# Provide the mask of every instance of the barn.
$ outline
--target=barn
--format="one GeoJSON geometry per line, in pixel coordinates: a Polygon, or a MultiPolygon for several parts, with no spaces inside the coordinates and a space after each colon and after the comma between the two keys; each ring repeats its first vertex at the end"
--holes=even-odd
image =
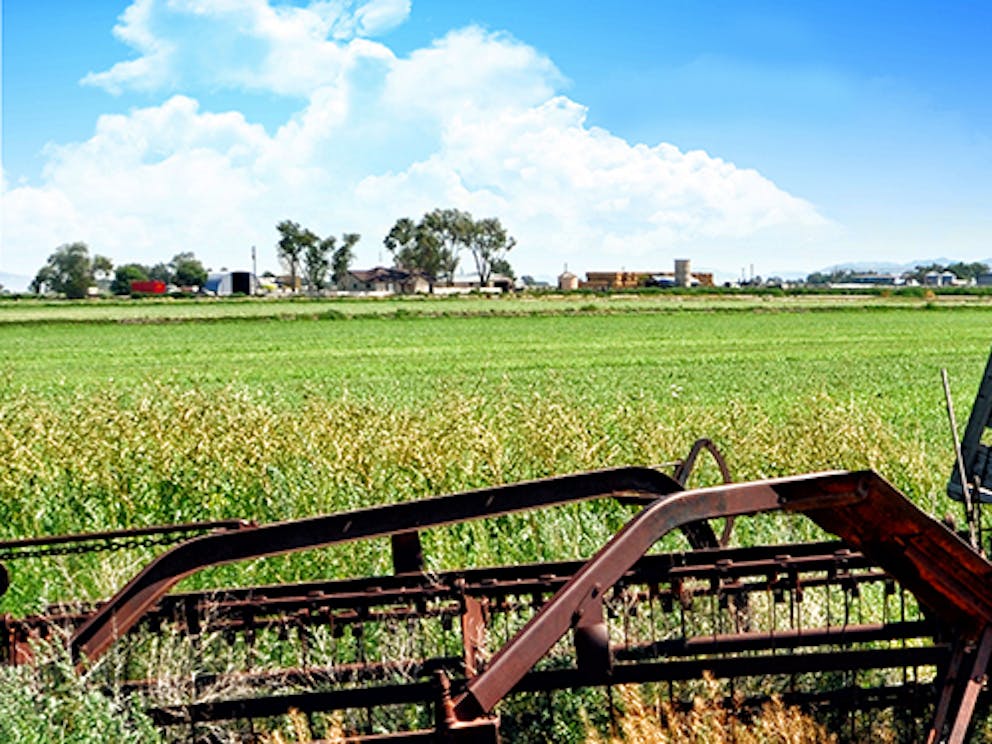
{"type": "Polygon", "coordinates": [[[202,288],[203,293],[219,296],[228,296],[236,294],[247,295],[253,295],[257,293],[259,288],[258,280],[252,273],[243,271],[211,273],[202,288]]]}

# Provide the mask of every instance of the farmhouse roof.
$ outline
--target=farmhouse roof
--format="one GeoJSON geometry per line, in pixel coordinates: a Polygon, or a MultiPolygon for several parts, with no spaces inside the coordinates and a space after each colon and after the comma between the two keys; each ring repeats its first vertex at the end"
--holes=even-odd
{"type": "Polygon", "coordinates": [[[352,270],[348,272],[357,280],[361,282],[403,282],[417,276],[423,276],[429,279],[429,276],[421,272],[409,272],[401,269],[378,266],[371,269],[365,270],[352,270]]]}

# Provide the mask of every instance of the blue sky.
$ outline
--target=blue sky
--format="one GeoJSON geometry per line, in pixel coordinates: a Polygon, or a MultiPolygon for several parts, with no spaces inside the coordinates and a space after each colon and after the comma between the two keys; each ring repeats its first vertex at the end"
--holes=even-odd
{"type": "Polygon", "coordinates": [[[511,258],[519,272],[553,276],[566,261],[573,270],[668,268],[676,255],[732,276],[751,263],[762,274],[808,272],[841,261],[903,262],[938,256],[980,260],[992,254],[992,2],[612,2],[583,7],[571,2],[380,0],[278,3],[273,0],[160,0],[61,2],[3,2],[3,225],[0,272],[31,275],[59,243],[80,239],[118,261],[156,262],[191,248],[213,268],[241,266],[255,243],[263,266],[275,267],[275,222],[288,216],[323,234],[360,231],[359,264],[379,261],[382,236],[395,218],[449,205],[500,217],[520,241],[511,258]]]}

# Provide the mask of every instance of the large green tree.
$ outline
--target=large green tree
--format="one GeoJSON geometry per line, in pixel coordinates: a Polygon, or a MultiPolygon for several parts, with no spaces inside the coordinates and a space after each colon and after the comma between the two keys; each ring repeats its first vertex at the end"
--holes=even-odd
{"type": "Polygon", "coordinates": [[[117,295],[125,295],[130,293],[131,289],[131,282],[136,281],[145,281],[149,279],[149,275],[147,267],[136,263],[129,263],[117,267],[115,273],[114,278],[110,285],[110,291],[117,295]]]}
{"type": "Polygon", "coordinates": [[[207,282],[208,274],[201,261],[197,260],[192,252],[182,252],[174,256],[169,266],[171,270],[171,283],[181,286],[192,286],[201,287],[207,282]]]}
{"type": "Polygon", "coordinates": [[[93,262],[90,257],[88,246],[81,241],[60,246],[49,256],[45,265],[41,268],[32,282],[31,287],[34,292],[40,292],[45,289],[62,294],[71,299],[86,298],[90,287],[94,285],[94,277],[93,262]]]}
{"type": "Polygon", "coordinates": [[[442,271],[442,258],[436,234],[415,223],[409,218],[399,218],[383,241],[385,246],[393,256],[395,265],[407,271],[418,271],[436,278],[442,271]]]}
{"type": "Polygon", "coordinates": [[[276,228],[280,236],[278,241],[277,248],[278,257],[284,264],[289,272],[292,289],[295,293],[297,287],[297,279],[300,266],[308,246],[312,242],[317,242],[317,236],[309,230],[303,228],[297,223],[289,220],[285,220],[277,224],[276,228]]]}
{"type": "Polygon", "coordinates": [[[966,280],[976,279],[981,275],[989,272],[989,266],[982,262],[972,262],[968,263],[959,261],[951,264],[946,269],[955,274],[959,279],[966,280]]]}
{"type": "Polygon", "coordinates": [[[337,239],[332,236],[319,240],[315,234],[312,239],[308,236],[304,236],[304,248],[302,260],[309,291],[313,293],[323,289],[326,284],[327,276],[331,266],[331,254],[334,250],[337,239]]]}
{"type": "Polygon", "coordinates": [[[342,237],[341,245],[334,250],[331,259],[331,265],[332,281],[339,287],[344,280],[348,272],[350,266],[355,257],[353,249],[360,239],[360,235],[356,233],[344,233],[342,237]]]}
{"type": "Polygon", "coordinates": [[[471,233],[469,247],[473,257],[479,277],[480,286],[488,286],[495,268],[499,268],[504,271],[510,267],[505,255],[516,245],[515,239],[510,237],[498,218],[485,218],[474,223],[471,233]]]}
{"type": "Polygon", "coordinates": [[[443,209],[439,208],[425,214],[419,226],[423,230],[432,235],[438,251],[439,277],[451,281],[458,264],[460,251],[470,247],[474,226],[471,214],[454,208],[443,209]]]}
{"type": "Polygon", "coordinates": [[[164,262],[160,262],[150,267],[147,272],[147,278],[151,280],[161,281],[167,284],[173,284],[173,271],[170,265],[164,262]]]}

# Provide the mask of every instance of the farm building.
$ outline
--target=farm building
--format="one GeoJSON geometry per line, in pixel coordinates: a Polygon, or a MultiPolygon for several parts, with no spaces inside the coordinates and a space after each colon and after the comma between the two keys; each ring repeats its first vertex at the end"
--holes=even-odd
{"type": "Polygon", "coordinates": [[[579,280],[577,276],[566,269],[558,278],[558,289],[562,291],[572,291],[578,289],[579,285],[579,280]]]}
{"type": "Polygon", "coordinates": [[[952,286],[957,282],[957,277],[953,272],[947,271],[934,271],[927,272],[924,276],[923,283],[926,286],[952,286]]]}
{"type": "MultiPolygon", "coordinates": [[[[579,288],[598,290],[614,290],[633,289],[645,286],[673,286],[681,284],[679,278],[674,271],[637,272],[618,271],[620,272],[587,272],[585,281],[579,282],[579,288]]],[[[699,286],[710,287],[714,286],[713,274],[709,272],[688,272],[688,264],[684,264],[682,286],[699,286]]]]}
{"type": "Polygon", "coordinates": [[[515,288],[515,280],[503,274],[495,273],[491,274],[485,286],[482,283],[479,273],[473,272],[454,276],[450,287],[464,292],[479,291],[484,292],[488,291],[509,292],[515,288]]]}
{"type": "Polygon", "coordinates": [[[901,286],[906,283],[903,277],[892,274],[871,273],[869,272],[853,274],[845,279],[841,282],[834,282],[830,283],[831,287],[839,289],[852,289],[870,287],[890,287],[901,286]]]}
{"type": "Polygon", "coordinates": [[[418,272],[409,272],[399,269],[379,266],[368,270],[350,270],[341,285],[341,289],[351,292],[367,292],[397,294],[410,294],[431,293],[435,278],[418,272]]]}
{"type": "Polygon", "coordinates": [[[257,278],[251,272],[236,271],[210,274],[202,289],[204,293],[220,296],[229,296],[233,294],[250,295],[256,294],[259,287],[257,278]]]}

